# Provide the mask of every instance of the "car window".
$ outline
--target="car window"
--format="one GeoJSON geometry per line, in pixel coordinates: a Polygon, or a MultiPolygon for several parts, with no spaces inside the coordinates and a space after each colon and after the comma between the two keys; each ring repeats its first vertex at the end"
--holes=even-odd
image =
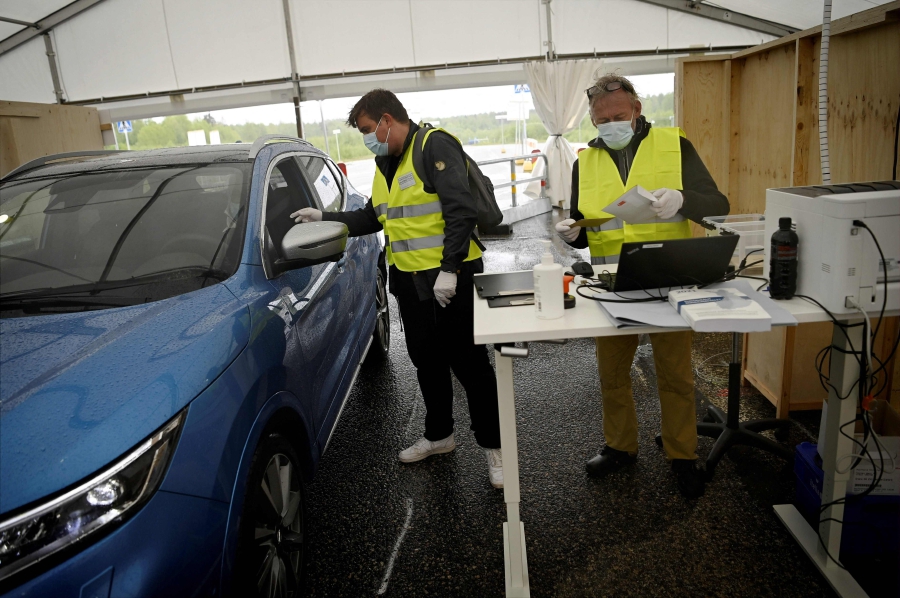
{"type": "Polygon", "coordinates": [[[301,156],[297,159],[303,167],[309,180],[315,189],[323,210],[327,212],[340,212],[343,208],[343,196],[342,189],[340,184],[341,180],[327,164],[323,158],[312,156],[301,156]]]}
{"type": "Polygon", "coordinates": [[[10,181],[0,187],[0,293],[24,292],[85,285],[111,284],[152,278],[155,284],[161,280],[193,278],[192,284],[178,285],[179,291],[160,283],[152,290],[142,288],[143,297],[158,300],[232,275],[240,261],[250,175],[249,164],[226,164],[195,167],[174,167],[82,173],[36,180],[10,181]]]}
{"type": "Polygon", "coordinates": [[[291,213],[306,207],[315,207],[316,205],[296,162],[289,158],[281,161],[272,169],[267,185],[266,214],[265,222],[269,240],[267,244],[268,258],[273,261],[280,256],[281,243],[285,235],[295,223],[290,217],[291,213]]]}

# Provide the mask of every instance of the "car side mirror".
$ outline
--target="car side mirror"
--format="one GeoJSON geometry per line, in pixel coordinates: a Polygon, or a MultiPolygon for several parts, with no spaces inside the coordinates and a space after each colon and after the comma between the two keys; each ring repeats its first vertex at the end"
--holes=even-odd
{"type": "Polygon", "coordinates": [[[334,220],[296,224],[285,234],[281,246],[281,257],[274,262],[272,269],[275,276],[287,271],[331,261],[336,262],[342,257],[345,250],[349,233],[347,226],[334,220]]]}

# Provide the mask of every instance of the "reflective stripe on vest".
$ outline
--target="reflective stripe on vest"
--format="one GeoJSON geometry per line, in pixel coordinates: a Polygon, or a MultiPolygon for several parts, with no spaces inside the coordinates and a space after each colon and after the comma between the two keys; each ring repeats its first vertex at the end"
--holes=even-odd
{"type": "MultiPolygon", "coordinates": [[[[601,209],[623,194],[626,190],[638,185],[652,191],[661,188],[682,189],[680,137],[685,135],[680,128],[657,128],[653,127],[641,143],[635,156],[625,185],[612,158],[605,149],[588,148],[579,154],[579,210],[586,219],[611,217],[601,209]]],[[[624,224],[622,229],[587,230],[590,254],[594,257],[604,257],[619,254],[623,242],[686,238],[692,236],[689,221],[685,220],[677,223],[624,224]]]]}
{"type": "MultiPolygon", "coordinates": [[[[376,166],[372,192],[372,204],[384,229],[387,249],[386,258],[389,265],[394,265],[402,271],[421,271],[439,267],[443,258],[444,244],[444,222],[441,203],[437,194],[426,192],[421,179],[413,166],[412,153],[412,143],[421,143],[423,148],[428,136],[434,131],[443,129],[430,129],[418,131],[402,157],[389,190],[385,177],[376,166]]],[[[465,262],[480,258],[482,253],[473,240],[469,240],[469,249],[465,262]]]]}

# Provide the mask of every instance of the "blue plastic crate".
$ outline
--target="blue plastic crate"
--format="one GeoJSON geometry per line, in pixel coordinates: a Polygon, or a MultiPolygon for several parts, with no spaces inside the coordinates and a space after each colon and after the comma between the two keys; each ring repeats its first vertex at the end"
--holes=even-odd
{"type": "MultiPolygon", "coordinates": [[[[870,496],[855,501],[851,499],[845,504],[841,548],[841,555],[870,555],[900,551],[900,496],[870,496]]],[[[796,496],[795,503],[798,509],[814,528],[818,527],[819,511],[824,473],[817,463],[817,444],[802,443],[797,446],[794,467],[796,478],[796,496]]]]}

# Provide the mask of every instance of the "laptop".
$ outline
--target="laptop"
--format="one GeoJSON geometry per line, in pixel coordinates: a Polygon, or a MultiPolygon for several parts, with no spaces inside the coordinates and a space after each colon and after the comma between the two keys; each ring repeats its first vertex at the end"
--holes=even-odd
{"type": "Polygon", "coordinates": [[[723,235],[718,236],[643,242],[629,242],[622,245],[616,274],[612,282],[613,292],[687,287],[714,283],[722,279],[725,275],[739,239],[739,235],[723,235]]]}

